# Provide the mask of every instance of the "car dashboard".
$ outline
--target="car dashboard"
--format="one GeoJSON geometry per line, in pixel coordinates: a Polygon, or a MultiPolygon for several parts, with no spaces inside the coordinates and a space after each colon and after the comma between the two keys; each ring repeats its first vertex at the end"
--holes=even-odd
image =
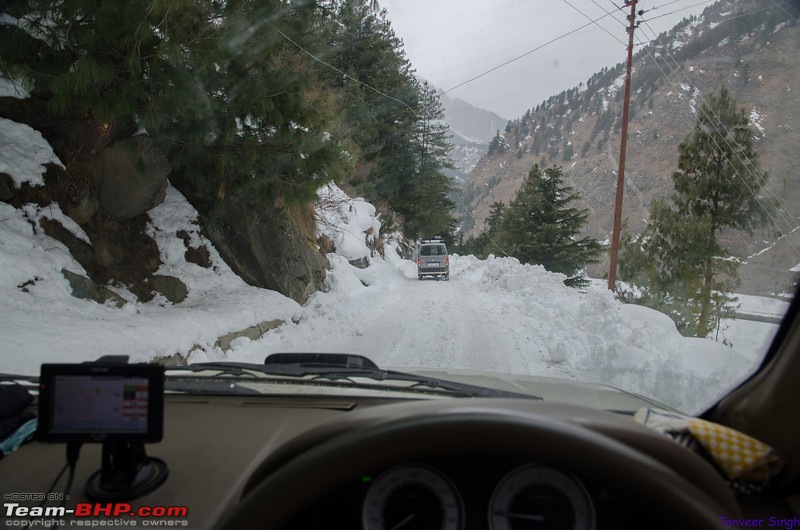
{"type": "MultiPolygon", "coordinates": [[[[148,455],[162,459],[169,468],[169,477],[158,489],[126,503],[131,509],[123,514],[93,513],[78,522],[144,522],[139,507],[183,507],[178,517],[161,517],[158,524],[188,528],[520,528],[572,528],[669,527],[681,522],[687,528],[717,524],[719,515],[739,516],[740,506],[714,468],[672,440],[634,422],[630,414],[534,400],[505,398],[381,398],[358,396],[241,396],[166,394],[163,441],[145,446],[148,455]],[[698,520],[697,511],[707,510],[711,510],[698,520]]],[[[48,489],[66,462],[64,445],[34,442],[0,460],[0,475],[7,501],[18,498],[17,506],[58,506],[58,501],[31,502],[21,495],[65,491],[65,478],[48,489]]],[[[61,503],[67,508],[99,505],[87,496],[84,486],[101,465],[101,444],[84,444],[75,468],[73,486],[61,503]]],[[[7,520],[20,513],[6,509],[7,520]]]]}

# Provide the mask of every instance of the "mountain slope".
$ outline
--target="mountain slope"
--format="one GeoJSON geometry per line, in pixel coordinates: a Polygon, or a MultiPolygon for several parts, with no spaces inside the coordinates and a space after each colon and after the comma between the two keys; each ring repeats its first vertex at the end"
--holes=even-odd
{"type": "MultiPolygon", "coordinates": [[[[714,4],[700,18],[686,20],[637,53],[634,63],[623,215],[630,229],[637,233],[644,225],[652,199],[672,192],[671,175],[677,164],[677,146],[690,133],[696,121],[696,112],[706,96],[718,92],[723,84],[749,116],[758,133],[757,148],[763,169],[770,175],[764,194],[764,204],[774,209],[775,227],[752,236],[733,232],[724,235],[725,242],[746,264],[743,270],[744,292],[753,292],[749,279],[754,275],[772,280],[771,293],[785,292],[796,276],[788,270],[800,262],[800,221],[793,215],[800,210],[800,176],[794,167],[800,128],[800,53],[800,28],[796,23],[796,12],[787,1],[766,6],[750,0],[714,4]]],[[[484,156],[464,181],[463,200],[470,210],[464,213],[464,230],[472,236],[480,232],[494,200],[508,203],[533,165],[562,164],[568,182],[583,194],[583,207],[590,211],[586,233],[601,240],[610,239],[618,164],[624,78],[622,63],[597,73],[586,84],[553,96],[510,124],[504,135],[507,150],[484,156]]],[[[637,32],[640,39],[652,38],[644,24],[637,32]]],[[[601,264],[591,272],[598,276],[607,272],[607,264],[601,264]]]]}
{"type": "Polygon", "coordinates": [[[463,100],[440,93],[440,99],[444,107],[444,116],[452,134],[449,140],[452,146],[450,157],[456,168],[451,174],[461,181],[475,166],[488,149],[489,141],[496,135],[497,131],[502,130],[509,121],[490,111],[478,108],[463,100]]]}

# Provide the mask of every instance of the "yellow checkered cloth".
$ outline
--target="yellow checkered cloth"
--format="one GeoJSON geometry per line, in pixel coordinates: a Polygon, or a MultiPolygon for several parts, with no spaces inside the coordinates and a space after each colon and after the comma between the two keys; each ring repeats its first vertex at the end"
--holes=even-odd
{"type": "Polygon", "coordinates": [[[688,420],[687,429],[711,456],[730,480],[742,479],[747,481],[766,484],[773,475],[779,471],[782,466],[782,459],[767,445],[751,437],[730,428],[703,420],[694,418],[688,420]]]}

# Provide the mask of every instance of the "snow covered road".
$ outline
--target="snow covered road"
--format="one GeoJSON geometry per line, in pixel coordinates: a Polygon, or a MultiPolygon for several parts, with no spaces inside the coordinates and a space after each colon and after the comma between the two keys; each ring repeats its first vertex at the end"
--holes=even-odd
{"type": "Polygon", "coordinates": [[[697,412],[746,375],[754,362],[725,345],[708,340],[681,337],[669,317],[646,308],[618,303],[603,286],[592,286],[584,293],[563,286],[564,277],[508,258],[479,260],[471,256],[451,256],[451,281],[417,280],[414,262],[390,256],[387,260],[375,259],[367,270],[355,269],[342,257],[331,256],[330,292],[317,294],[295,315],[294,324],[288,324],[253,343],[243,339],[225,358],[260,363],[266,354],[278,352],[334,352],[363,354],[384,368],[442,368],[538,375],[607,384],[659,400],[682,410],[697,412]]]}
{"type": "Polygon", "coordinates": [[[397,281],[394,287],[369,316],[359,337],[347,336],[338,345],[340,351],[359,353],[368,356],[382,366],[468,367],[473,369],[508,372],[526,372],[527,368],[516,343],[519,334],[508,329],[511,322],[507,317],[508,311],[492,312],[486,308],[495,308],[496,302],[489,300],[491,294],[475,290],[463,277],[454,276],[451,281],[423,280],[403,278],[397,281]],[[506,351],[508,355],[497,355],[506,351]]]}

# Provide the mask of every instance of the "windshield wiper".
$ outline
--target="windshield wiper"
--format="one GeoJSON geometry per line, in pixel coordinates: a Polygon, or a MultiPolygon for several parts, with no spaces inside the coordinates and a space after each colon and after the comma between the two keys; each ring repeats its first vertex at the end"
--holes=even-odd
{"type": "Polygon", "coordinates": [[[29,389],[38,390],[39,382],[39,376],[33,376],[14,374],[8,374],[2,373],[0,376],[0,383],[16,383],[29,389]]]}
{"type": "Polygon", "coordinates": [[[258,377],[258,373],[269,376],[294,379],[297,383],[316,384],[327,382],[355,387],[385,390],[389,389],[401,391],[435,392],[466,397],[519,398],[541,400],[540,397],[509,391],[490,388],[393,370],[380,369],[374,362],[363,356],[343,354],[275,354],[268,356],[263,365],[234,362],[214,362],[200,363],[178,368],[193,372],[217,370],[226,375],[237,377],[258,377]],[[355,380],[359,378],[374,380],[381,384],[370,384],[355,380]],[[388,384],[392,382],[410,383],[404,386],[388,384]]]}

